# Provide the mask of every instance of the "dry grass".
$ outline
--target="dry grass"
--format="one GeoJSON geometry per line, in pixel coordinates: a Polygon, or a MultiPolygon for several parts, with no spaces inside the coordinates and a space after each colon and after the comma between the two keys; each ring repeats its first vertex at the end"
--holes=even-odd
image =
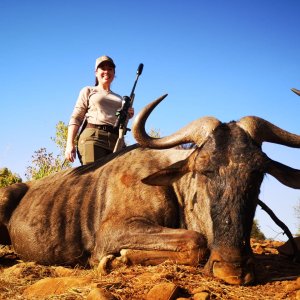
{"type": "Polygon", "coordinates": [[[300,276],[300,263],[294,263],[283,256],[277,253],[276,248],[279,244],[275,242],[265,242],[260,244],[256,243],[253,251],[259,250],[260,254],[255,254],[257,275],[258,280],[256,284],[252,286],[233,286],[227,285],[215,279],[203,275],[201,271],[201,267],[192,267],[165,263],[157,266],[141,267],[143,266],[122,267],[105,276],[100,275],[96,270],[86,270],[78,268],[71,269],[49,266],[43,266],[30,262],[23,262],[19,260],[11,248],[7,246],[0,247],[0,299],[25,299],[23,293],[25,289],[43,278],[52,277],[70,276],[75,277],[90,277],[92,284],[85,287],[73,287],[63,294],[57,295],[50,295],[42,299],[62,299],[66,300],[85,299],[93,287],[101,287],[109,291],[119,299],[126,299],[139,300],[144,299],[148,292],[153,286],[165,282],[171,282],[180,287],[181,296],[191,300],[194,294],[198,292],[205,291],[209,293],[211,299],[296,299],[297,289],[299,290],[299,280],[296,282],[297,277],[300,276]]]}

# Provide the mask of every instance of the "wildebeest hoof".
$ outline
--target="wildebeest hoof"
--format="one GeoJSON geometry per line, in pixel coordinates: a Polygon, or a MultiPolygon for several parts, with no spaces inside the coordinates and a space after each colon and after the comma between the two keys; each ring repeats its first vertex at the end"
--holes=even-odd
{"type": "Polygon", "coordinates": [[[122,266],[126,265],[126,259],[124,259],[121,257],[116,257],[113,255],[108,255],[104,257],[103,257],[100,262],[97,268],[101,275],[106,275],[113,271],[113,270],[122,266]]]}
{"type": "Polygon", "coordinates": [[[214,262],[213,267],[213,275],[218,278],[226,282],[227,283],[234,285],[248,285],[252,283],[254,279],[254,275],[251,269],[247,270],[247,268],[243,268],[240,266],[232,263],[220,262],[214,262]]]}
{"type": "Polygon", "coordinates": [[[108,255],[104,257],[103,257],[100,262],[97,269],[101,273],[99,274],[105,275],[109,274],[111,271],[111,263],[115,258],[115,256],[113,255],[108,255]]]}

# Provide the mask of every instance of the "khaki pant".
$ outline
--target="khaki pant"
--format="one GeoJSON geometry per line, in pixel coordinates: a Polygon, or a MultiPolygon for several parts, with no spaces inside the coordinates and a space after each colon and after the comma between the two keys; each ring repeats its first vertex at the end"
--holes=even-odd
{"type": "Polygon", "coordinates": [[[113,152],[114,147],[118,138],[118,135],[98,129],[92,128],[85,128],[81,134],[78,141],[78,154],[81,164],[85,165],[93,162],[113,152]]]}

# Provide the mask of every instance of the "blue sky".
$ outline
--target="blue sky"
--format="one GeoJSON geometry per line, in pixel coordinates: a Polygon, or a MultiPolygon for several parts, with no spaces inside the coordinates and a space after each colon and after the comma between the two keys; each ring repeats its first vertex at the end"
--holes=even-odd
{"type": "MultiPolygon", "coordinates": [[[[1,96],[0,167],[7,167],[25,179],[24,174],[35,150],[45,146],[49,152],[56,152],[56,147],[49,137],[55,137],[55,125],[60,121],[67,123],[81,87],[94,83],[94,62],[97,57],[104,54],[112,56],[117,66],[113,90],[122,95],[128,95],[132,88],[139,63],[144,63],[144,70],[137,85],[134,108],[137,112],[150,101],[165,93],[170,94],[153,113],[147,124],[148,128],[159,129],[163,136],[171,133],[193,120],[206,115],[212,115],[225,122],[238,119],[247,115],[254,115],[264,118],[282,128],[291,132],[300,134],[299,114],[300,110],[300,98],[289,90],[293,87],[300,89],[300,41],[299,36],[300,20],[299,16],[300,4],[299,0],[208,1],[196,0],[144,1],[138,0],[98,1],[42,1],[0,0],[0,90],[1,96]]],[[[279,218],[295,233],[298,225],[294,209],[300,198],[300,191],[287,188],[268,175],[261,188],[261,199],[272,208],[279,218]]],[[[270,157],[300,170],[300,150],[266,143],[262,148],[270,157]]],[[[257,216],[262,230],[269,238],[286,239],[267,214],[258,209],[257,216]]],[[[127,139],[130,144],[134,142],[129,132],[127,139]]]]}

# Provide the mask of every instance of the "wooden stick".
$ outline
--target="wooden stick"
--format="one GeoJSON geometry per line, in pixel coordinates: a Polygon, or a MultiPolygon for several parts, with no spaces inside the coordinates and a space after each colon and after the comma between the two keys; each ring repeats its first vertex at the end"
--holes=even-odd
{"type": "Polygon", "coordinates": [[[293,255],[294,261],[300,261],[300,251],[297,246],[291,233],[288,227],[280,220],[278,218],[270,208],[263,202],[259,199],[258,200],[258,205],[260,205],[262,209],[268,213],[271,218],[284,232],[288,237],[293,249],[293,255]]]}

